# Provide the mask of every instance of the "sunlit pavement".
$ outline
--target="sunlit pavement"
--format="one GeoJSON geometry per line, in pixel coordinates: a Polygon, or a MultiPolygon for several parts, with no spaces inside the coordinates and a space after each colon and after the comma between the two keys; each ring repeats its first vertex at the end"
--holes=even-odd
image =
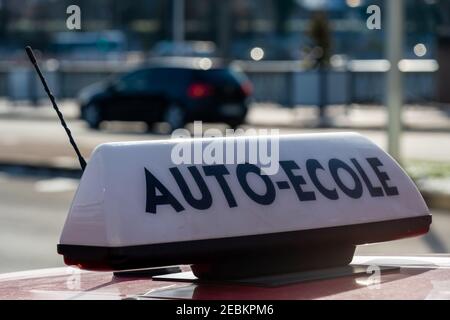
{"type": "MultiPolygon", "coordinates": [[[[52,110],[48,107],[28,113],[21,108],[17,109],[22,111],[0,113],[0,163],[17,163],[64,167],[77,167],[77,160],[68,143],[65,134],[52,110]]],[[[370,119],[375,123],[383,124],[383,112],[379,110],[364,116],[361,110],[355,109],[351,117],[347,117],[341,112],[334,118],[336,122],[349,121],[356,123],[351,126],[338,126],[338,128],[318,129],[310,125],[314,118],[314,114],[307,110],[301,111],[289,111],[263,106],[252,109],[249,115],[249,124],[243,128],[254,126],[261,128],[280,128],[280,133],[298,133],[348,131],[357,131],[368,137],[382,148],[386,148],[386,134],[384,130],[374,129],[372,125],[362,125],[370,119]],[[294,125],[296,120],[299,125],[294,125]]],[[[424,123],[429,125],[434,122],[436,126],[434,130],[417,129],[403,132],[402,151],[405,158],[438,161],[450,161],[450,149],[442,146],[450,146],[450,118],[442,111],[431,109],[423,114],[424,123]]],[[[71,104],[65,106],[64,110],[69,116],[69,123],[82,152],[87,157],[97,145],[104,142],[149,140],[154,139],[166,139],[167,135],[147,132],[145,123],[121,123],[117,122],[107,123],[101,131],[88,130],[83,122],[74,118],[75,106],[71,104]]],[[[415,112],[413,108],[406,118],[414,119],[413,123],[420,124],[420,112],[415,112]]]]}
{"type": "MultiPolygon", "coordinates": [[[[62,258],[56,252],[56,245],[68,211],[70,203],[78,183],[78,179],[42,177],[31,177],[3,172],[0,175],[0,273],[10,271],[57,266],[63,265],[62,258]]],[[[415,238],[359,247],[356,253],[365,254],[410,254],[443,253],[450,252],[450,212],[434,211],[433,223],[429,234],[423,237],[415,238]]]]}

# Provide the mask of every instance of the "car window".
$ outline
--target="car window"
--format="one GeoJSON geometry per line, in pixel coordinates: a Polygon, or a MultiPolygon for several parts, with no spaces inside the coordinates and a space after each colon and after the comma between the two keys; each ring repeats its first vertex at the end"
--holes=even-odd
{"type": "Polygon", "coordinates": [[[152,92],[156,93],[160,93],[164,92],[165,81],[166,75],[165,69],[161,68],[152,68],[147,70],[146,78],[147,80],[148,85],[148,89],[152,92]]]}
{"type": "Polygon", "coordinates": [[[122,92],[131,93],[135,93],[144,92],[148,90],[148,80],[146,76],[148,70],[139,70],[126,75],[121,78],[117,83],[116,87],[118,91],[122,92]]]}
{"type": "Polygon", "coordinates": [[[118,91],[122,92],[131,93],[163,94],[167,94],[175,96],[185,91],[186,88],[189,84],[191,78],[192,70],[179,68],[160,68],[155,68],[143,69],[123,76],[118,82],[116,86],[118,91]]]}
{"type": "Polygon", "coordinates": [[[156,87],[160,88],[161,92],[163,92],[169,95],[174,97],[182,95],[186,90],[188,86],[191,79],[192,70],[188,69],[178,68],[163,68],[159,69],[154,69],[159,71],[154,74],[152,81],[156,87]]]}
{"type": "Polygon", "coordinates": [[[204,81],[211,82],[221,85],[237,84],[246,80],[244,75],[233,70],[228,68],[224,68],[222,69],[213,69],[205,71],[199,70],[198,69],[196,77],[204,81]]]}

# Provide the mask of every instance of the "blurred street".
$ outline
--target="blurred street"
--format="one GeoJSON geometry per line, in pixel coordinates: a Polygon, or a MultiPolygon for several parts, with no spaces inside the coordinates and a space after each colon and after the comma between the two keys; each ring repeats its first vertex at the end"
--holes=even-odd
{"type": "MultiPolygon", "coordinates": [[[[64,177],[42,169],[30,173],[19,167],[6,167],[0,173],[0,255],[5,263],[0,263],[0,273],[4,272],[62,265],[62,258],[56,254],[56,244],[78,182],[75,175],[64,177]]],[[[52,109],[48,106],[39,108],[5,107],[0,110],[0,163],[17,164],[33,164],[48,167],[77,168],[78,164],[52,109]]],[[[304,133],[320,131],[358,131],[371,139],[385,149],[386,134],[382,129],[384,113],[377,109],[350,108],[347,113],[340,107],[331,109],[334,129],[314,129],[314,109],[300,108],[294,110],[276,108],[269,105],[254,105],[247,119],[248,124],[243,127],[254,126],[258,127],[279,128],[282,133],[304,133]]],[[[433,108],[426,109],[412,106],[405,111],[407,122],[412,129],[404,132],[404,154],[406,159],[416,159],[450,161],[450,148],[441,147],[450,144],[450,135],[447,130],[448,118],[438,110],[433,108]],[[426,125],[441,129],[428,130],[426,125]]],[[[63,104],[63,110],[69,120],[73,132],[84,154],[88,156],[93,148],[101,142],[165,139],[167,135],[147,132],[145,124],[135,123],[109,123],[100,131],[88,129],[85,124],[77,119],[77,110],[75,105],[71,102],[63,104]]],[[[450,212],[433,210],[433,224],[430,233],[423,237],[359,247],[356,253],[365,254],[407,254],[444,253],[450,251],[450,212]]]]}
{"type": "MultiPolygon", "coordinates": [[[[68,168],[78,168],[78,163],[55,114],[50,106],[35,108],[10,107],[3,106],[0,110],[0,163],[30,164],[68,168]]],[[[255,104],[250,110],[245,128],[252,126],[263,128],[277,128],[282,133],[300,133],[350,131],[360,132],[385,149],[387,140],[383,126],[386,114],[382,108],[359,107],[351,108],[346,111],[344,107],[331,107],[330,116],[332,128],[316,128],[315,108],[281,108],[264,104],[255,104]]],[[[403,133],[402,151],[405,159],[441,161],[446,162],[450,161],[450,148],[442,148],[450,144],[450,119],[444,111],[429,106],[405,108],[405,124],[412,129],[403,133]]],[[[87,157],[98,144],[106,142],[166,139],[167,135],[147,131],[145,123],[132,123],[114,122],[106,123],[101,131],[88,129],[85,123],[77,119],[77,107],[72,101],[61,105],[83,154],[87,157]]]]}
{"type": "MultiPolygon", "coordinates": [[[[62,257],[56,253],[56,246],[74,193],[78,183],[78,179],[43,176],[28,176],[16,170],[10,173],[0,172],[0,256],[3,260],[0,264],[0,273],[14,271],[57,266],[63,266],[62,257]]],[[[411,254],[444,253],[450,251],[450,234],[448,230],[450,226],[450,212],[438,211],[433,211],[433,223],[430,231],[426,236],[415,238],[359,247],[356,253],[363,254],[411,254]]]]}

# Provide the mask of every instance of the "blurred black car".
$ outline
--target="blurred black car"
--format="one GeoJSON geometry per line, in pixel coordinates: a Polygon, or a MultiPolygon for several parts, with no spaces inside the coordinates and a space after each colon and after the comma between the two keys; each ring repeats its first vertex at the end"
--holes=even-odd
{"type": "Polygon", "coordinates": [[[244,122],[247,112],[249,98],[253,87],[245,75],[228,67],[214,67],[209,59],[205,60],[199,59],[199,63],[167,64],[148,65],[123,75],[117,79],[109,82],[92,85],[82,90],[79,96],[79,101],[81,109],[81,118],[87,122],[90,128],[97,129],[102,121],[109,120],[136,121],[144,121],[150,126],[157,122],[167,122],[174,129],[183,127],[186,123],[196,120],[208,122],[223,122],[234,128],[244,122]]]}

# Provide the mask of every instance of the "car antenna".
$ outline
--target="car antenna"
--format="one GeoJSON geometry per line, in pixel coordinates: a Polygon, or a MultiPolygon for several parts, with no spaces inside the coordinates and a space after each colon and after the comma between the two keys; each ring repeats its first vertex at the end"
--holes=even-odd
{"type": "Polygon", "coordinates": [[[44,89],[48,96],[52,104],[52,105],[58,116],[61,124],[65,130],[68,136],[69,141],[75,152],[78,158],[82,171],[84,171],[86,166],[86,162],[81,153],[77,145],[72,136],[72,134],[65,121],[63,115],[60,111],[56,103],[56,101],[48,86],[44,77],[38,65],[32,49],[29,45],[25,47],[27,54],[37,73],[43,85],[44,89]]]}

